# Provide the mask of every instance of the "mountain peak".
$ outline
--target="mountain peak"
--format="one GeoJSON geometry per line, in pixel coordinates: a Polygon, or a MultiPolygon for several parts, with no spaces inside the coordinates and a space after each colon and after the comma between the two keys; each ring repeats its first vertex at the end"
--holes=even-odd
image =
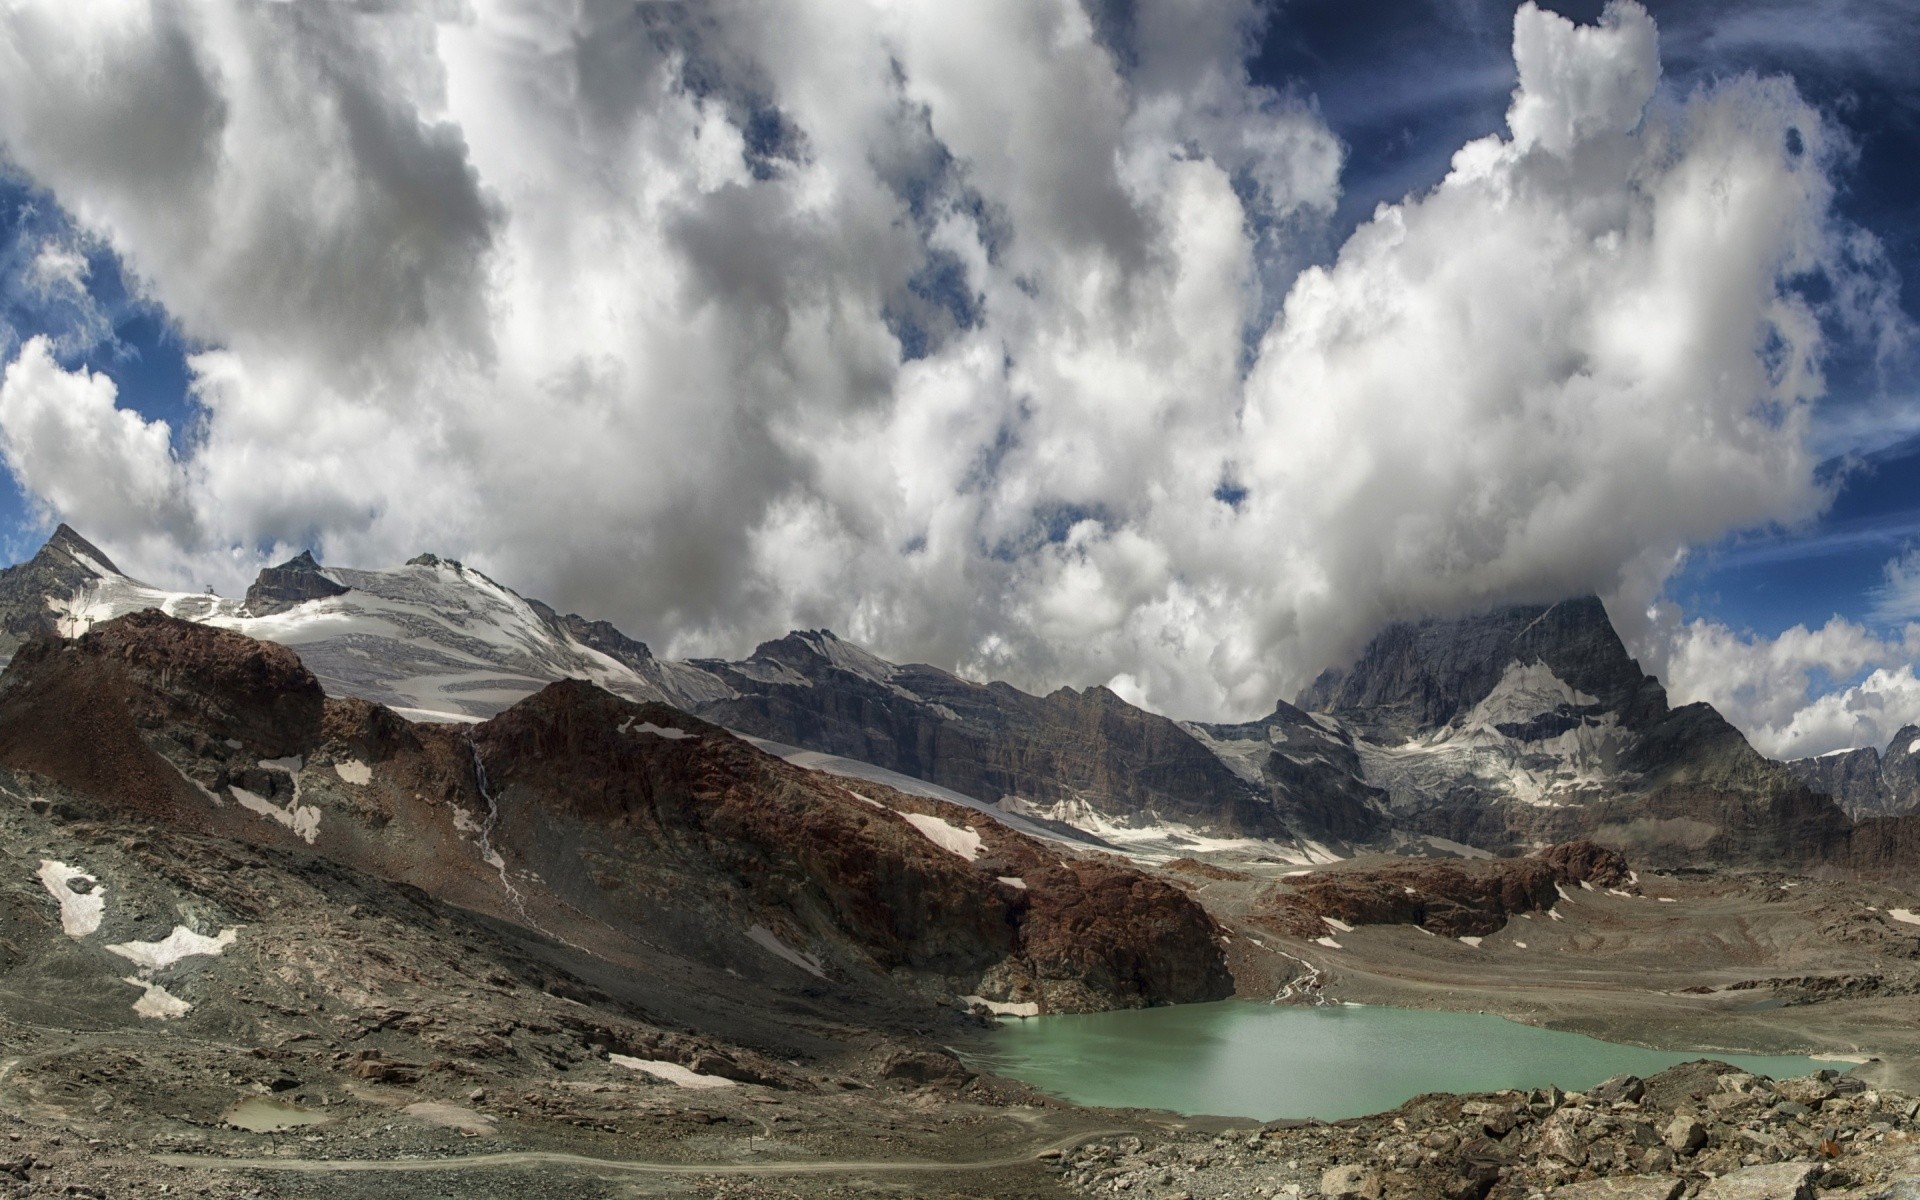
{"type": "Polygon", "coordinates": [[[1544,664],[1557,678],[1632,723],[1666,713],[1664,693],[1628,654],[1598,597],[1587,594],[1550,604],[1512,605],[1469,615],[1394,623],[1381,631],[1348,668],[1325,671],[1296,701],[1301,709],[1337,714],[1360,725],[1370,736],[1394,740],[1442,726],[1489,695],[1511,665],[1544,664]]]}
{"type": "Polygon", "coordinates": [[[35,561],[46,561],[49,556],[70,561],[78,561],[80,565],[101,568],[106,572],[117,575],[122,574],[110,558],[68,525],[62,521],[35,557],[35,561]]]}
{"type": "Polygon", "coordinates": [[[262,569],[245,595],[244,602],[247,611],[256,617],[284,612],[308,601],[346,594],[350,589],[327,576],[309,548],[281,565],[262,569]]]}

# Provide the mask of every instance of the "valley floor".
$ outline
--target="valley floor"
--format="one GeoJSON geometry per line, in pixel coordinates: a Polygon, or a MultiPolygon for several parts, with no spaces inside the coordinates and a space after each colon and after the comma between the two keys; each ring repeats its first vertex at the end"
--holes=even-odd
{"type": "MultiPolygon", "coordinates": [[[[1876,1083],[1920,1091],[1920,922],[1914,919],[1915,896],[1882,885],[1803,878],[1768,872],[1641,873],[1634,894],[1600,889],[1568,891],[1549,913],[1522,913],[1475,945],[1398,924],[1329,931],[1325,943],[1277,935],[1261,917],[1261,899],[1273,885],[1247,870],[1240,878],[1191,880],[1197,895],[1234,934],[1232,967],[1243,996],[1270,998],[1306,981],[1309,966],[1323,976],[1316,994],[1325,1000],[1487,1013],[1612,1041],[1666,1048],[1724,1052],[1840,1054],[1864,1060],[1856,1073],[1876,1083]]],[[[1365,870],[1375,864],[1362,860],[1325,870],[1365,870]]]]}

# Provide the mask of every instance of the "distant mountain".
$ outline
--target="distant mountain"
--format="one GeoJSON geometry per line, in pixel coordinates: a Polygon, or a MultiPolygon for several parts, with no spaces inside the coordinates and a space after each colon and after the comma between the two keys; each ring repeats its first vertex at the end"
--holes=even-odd
{"type": "Polygon", "coordinates": [[[1036,696],[1002,683],[978,683],[926,664],[893,664],[824,630],[799,631],[763,644],[744,660],[665,661],[609,623],[552,610],[455,561],[427,555],[381,572],[323,566],[308,553],[263,571],[242,600],[159,590],[122,575],[107,557],[63,525],[34,559],[0,573],[0,648],[44,632],[70,636],[145,607],[293,647],[330,695],[360,697],[427,720],[480,721],[560,679],[584,679],[628,700],[665,703],[742,734],[796,762],[991,811],[1024,831],[1161,859],[1212,851],[1305,865],[1368,848],[1452,852],[1461,845],[1506,854],[1589,836],[1653,863],[1709,858],[1732,862],[1905,861],[1906,826],[1882,825],[1873,849],[1859,851],[1849,818],[1906,812],[1920,794],[1919,729],[1881,755],[1871,750],[1783,767],[1762,757],[1707,704],[1670,708],[1663,688],[1629,656],[1596,597],[1395,625],[1381,632],[1348,667],[1329,672],[1264,718],[1246,723],[1181,722],[1143,710],[1100,686],[1036,696]]]}
{"type": "Polygon", "coordinates": [[[1117,843],[1177,853],[1225,840],[1266,840],[1305,854],[1332,857],[1326,845],[1378,839],[1387,833],[1378,793],[1356,782],[1342,740],[1288,706],[1267,722],[1238,728],[1183,724],[1133,706],[1102,686],[1033,696],[1003,683],[978,684],[928,665],[893,665],[825,631],[802,631],[762,645],[743,661],[699,660],[690,664],[726,686],[727,696],[694,702],[694,711],[720,724],[781,743],[867,762],[992,802],[1013,812],[1086,830],[1117,843]]]}
{"type": "Polygon", "coordinates": [[[1130,705],[1103,687],[1034,697],[1004,684],[980,685],[926,665],[893,665],[824,631],[796,632],[739,661],[665,661],[609,623],[556,612],[453,560],[423,554],[400,567],[372,572],[321,565],[309,552],[261,572],[242,600],[157,589],[126,576],[64,526],[34,561],[0,572],[0,597],[11,596],[20,636],[52,631],[70,636],[144,607],[292,647],[330,693],[383,703],[413,717],[477,720],[497,713],[552,681],[583,678],[631,700],[663,702],[797,752],[843,756],[943,788],[1094,844],[1171,857],[1223,843],[1297,862],[1325,861],[1387,833],[1380,795],[1356,780],[1344,739],[1284,705],[1268,722],[1233,728],[1181,724],[1130,705]]]}
{"type": "Polygon", "coordinates": [[[453,719],[490,716],[557,678],[585,678],[633,700],[688,700],[701,694],[701,677],[655,659],[637,641],[597,648],[601,626],[526,599],[458,561],[423,554],[400,567],[375,572],[321,566],[309,552],[261,572],[242,600],[156,588],[125,575],[102,553],[63,525],[31,561],[0,571],[0,649],[10,655],[25,638],[45,631],[71,637],[126,613],[152,608],[171,616],[225,628],[295,648],[330,693],[373,700],[417,715],[440,714],[453,719]]]}
{"type": "Polygon", "coordinates": [[[1920,810],[1920,727],[1906,726],[1895,734],[1884,751],[1871,747],[1839,751],[1816,757],[1787,761],[1786,768],[1815,791],[1831,797],[1852,817],[1859,819],[1881,816],[1896,816],[1920,810]]]}
{"type": "Polygon", "coordinates": [[[1649,863],[1712,861],[1797,866],[1831,862],[1874,871],[1916,857],[1919,826],[1874,821],[1855,826],[1832,800],[1811,790],[1795,773],[1755,752],[1743,736],[1706,703],[1670,709],[1663,688],[1628,656],[1597,597],[1546,605],[1516,606],[1463,617],[1398,624],[1380,632],[1350,668],[1326,673],[1300,696],[1300,706],[1319,708],[1352,738],[1362,781],[1387,793],[1394,826],[1507,854],[1589,836],[1649,863]]]}

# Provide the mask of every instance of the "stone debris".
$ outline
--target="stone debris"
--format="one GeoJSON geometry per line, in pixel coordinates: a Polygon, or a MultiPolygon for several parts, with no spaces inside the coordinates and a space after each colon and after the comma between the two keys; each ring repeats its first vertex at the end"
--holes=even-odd
{"type": "Polygon", "coordinates": [[[1805,1200],[1841,1196],[1871,1200],[1920,1194],[1920,1104],[1905,1094],[1873,1089],[1831,1070],[1778,1082],[1703,1059],[1648,1078],[1615,1077],[1582,1094],[1510,1091],[1477,1096],[1423,1095],[1392,1112],[1330,1124],[1292,1124],[1218,1134],[1183,1133],[1158,1144],[1135,1137],[1090,1142],[1062,1156],[1057,1166],[1068,1189],[1089,1196],[1124,1195],[1148,1200],[1325,1197],[1331,1200],[1805,1200]]]}

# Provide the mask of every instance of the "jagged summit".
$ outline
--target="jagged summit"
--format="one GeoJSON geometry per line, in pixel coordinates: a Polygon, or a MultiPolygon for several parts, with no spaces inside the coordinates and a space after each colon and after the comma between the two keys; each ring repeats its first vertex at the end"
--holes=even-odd
{"type": "Polygon", "coordinates": [[[247,612],[257,617],[286,611],[308,601],[346,594],[351,589],[326,576],[310,550],[303,550],[299,555],[278,566],[262,569],[246,593],[243,603],[247,612]]]}
{"type": "Polygon", "coordinates": [[[1909,724],[1895,733],[1884,750],[1869,746],[1788,762],[1786,768],[1815,791],[1832,797],[1855,820],[1878,816],[1894,816],[1920,810],[1920,728],[1909,724]]]}
{"type": "Polygon", "coordinates": [[[1295,702],[1302,709],[1332,714],[1376,741],[1401,741],[1455,722],[1491,696],[1514,668],[1540,664],[1565,688],[1568,707],[1615,714],[1625,726],[1637,726],[1666,715],[1666,699],[1659,682],[1644,673],[1620,640],[1599,598],[1589,595],[1549,605],[1519,605],[1459,618],[1434,618],[1392,625],[1378,634],[1349,668],[1325,671],[1295,702]]]}
{"type": "Polygon", "coordinates": [[[110,573],[120,574],[119,569],[109,557],[63,521],[58,525],[53,533],[31,561],[51,561],[56,560],[77,561],[83,566],[101,568],[110,573]]]}
{"type": "Polygon", "coordinates": [[[0,571],[0,657],[9,656],[24,641],[34,636],[59,632],[60,611],[50,604],[50,600],[64,601],[107,578],[118,578],[121,574],[110,558],[69,526],[62,522],[33,558],[0,571]]]}

